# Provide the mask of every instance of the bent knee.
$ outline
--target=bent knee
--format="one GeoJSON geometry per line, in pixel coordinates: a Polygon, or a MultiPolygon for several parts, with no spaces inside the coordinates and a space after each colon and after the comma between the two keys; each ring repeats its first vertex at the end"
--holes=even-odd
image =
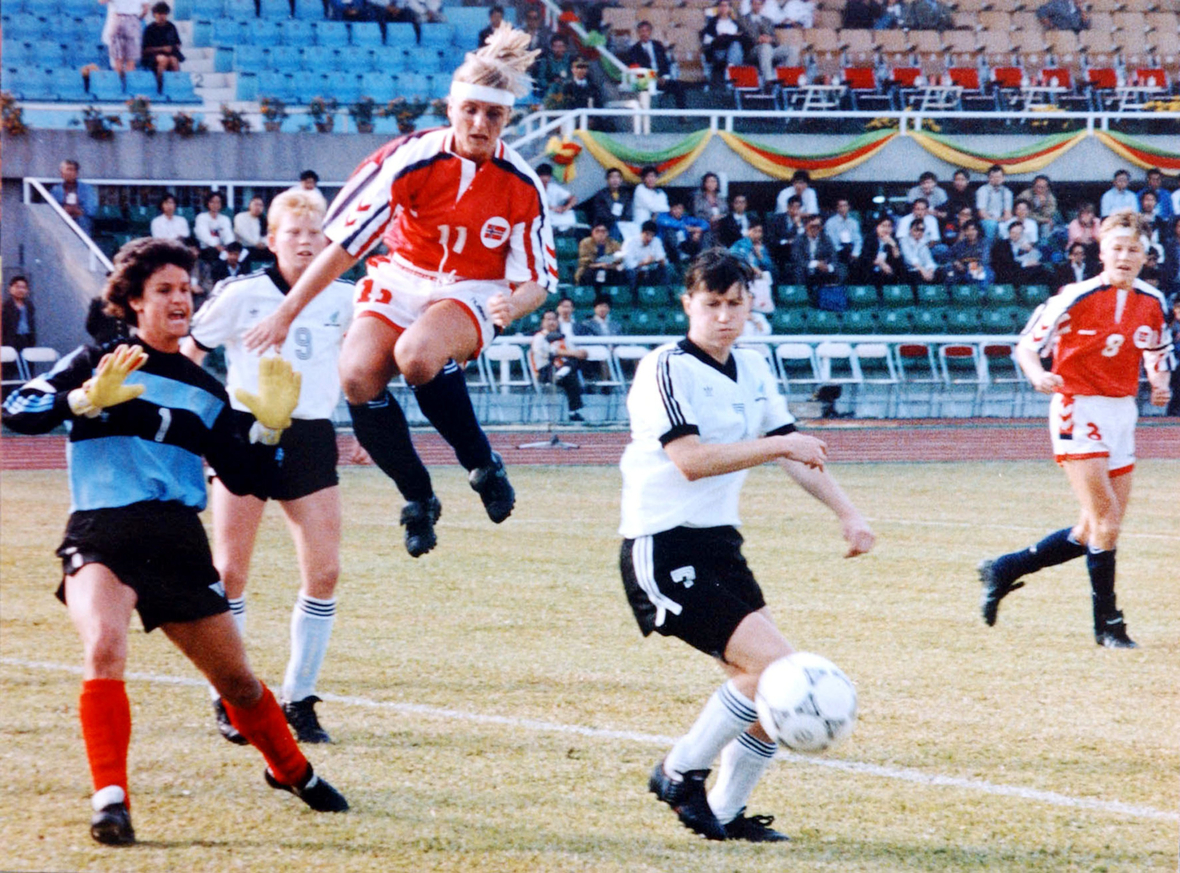
{"type": "Polygon", "coordinates": [[[350,404],[357,405],[366,403],[376,398],[384,387],[382,383],[370,373],[351,368],[347,369],[341,368],[341,386],[347,400],[350,404]]]}
{"type": "Polygon", "coordinates": [[[428,350],[411,348],[404,352],[399,347],[396,358],[399,372],[403,374],[408,384],[415,386],[423,385],[431,381],[440,371],[445,363],[445,359],[440,360],[428,350]]]}
{"type": "Polygon", "coordinates": [[[236,672],[219,676],[214,684],[221,697],[232,705],[239,708],[252,706],[258,701],[262,694],[262,685],[252,673],[248,671],[242,672],[236,672]]]}

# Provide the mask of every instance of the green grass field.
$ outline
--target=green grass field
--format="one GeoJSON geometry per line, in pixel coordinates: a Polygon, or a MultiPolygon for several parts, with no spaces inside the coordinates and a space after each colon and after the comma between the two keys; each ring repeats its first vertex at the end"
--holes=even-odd
{"type": "MultiPolygon", "coordinates": [[[[206,695],[193,670],[160,634],[132,633],[128,689],[132,703],[131,787],[138,846],[101,848],[87,834],[90,786],[76,715],[80,645],[52,591],[60,573],[53,555],[69,504],[62,472],[4,473],[0,562],[0,869],[25,871],[426,870],[483,871],[1139,871],[1176,869],[1180,784],[1177,580],[1180,462],[1146,461],[1136,468],[1137,490],[1120,544],[1119,594],[1139,651],[1102,651],[1092,643],[1087,576],[1080,562],[1045,571],[1004,603],[995,629],[979,620],[974,566],[980,557],[1023,546],[1074,518],[1064,478],[1049,462],[863,465],[833,468],[880,534],[874,554],[846,562],[834,519],[772,467],[752,472],[744,497],[746,555],[788,640],[834,659],[858,684],[862,719],[850,740],[824,757],[778,761],[755,792],[750,813],[772,813],[794,841],[783,845],[711,844],[693,836],[645,791],[649,768],[723,678],[715,664],[678,641],[641,637],[625,604],[617,569],[618,471],[608,468],[517,467],[512,472],[519,496],[517,513],[499,529],[489,523],[457,467],[434,471],[444,509],[437,552],[414,562],[403,551],[393,488],[373,469],[344,470],[345,540],[338,622],[321,685],[323,721],[338,742],[307,750],[319,770],[347,794],[354,811],[344,816],[317,815],[263,785],[261,757],[216,736],[206,695]]],[[[248,649],[259,674],[277,688],[286,658],[288,619],[297,584],[294,557],[279,512],[271,508],[256,552],[249,595],[248,649]]]]}

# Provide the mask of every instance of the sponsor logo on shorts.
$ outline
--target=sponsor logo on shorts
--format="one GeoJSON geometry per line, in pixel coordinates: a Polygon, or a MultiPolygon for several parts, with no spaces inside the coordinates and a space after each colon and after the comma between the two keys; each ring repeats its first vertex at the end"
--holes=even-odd
{"type": "Polygon", "coordinates": [[[500,216],[493,216],[484,223],[480,232],[480,239],[485,248],[494,249],[504,244],[509,238],[511,228],[507,220],[500,216]]]}
{"type": "Polygon", "coordinates": [[[223,583],[219,579],[218,581],[208,586],[215,593],[222,597],[226,597],[226,591],[223,583]]]}

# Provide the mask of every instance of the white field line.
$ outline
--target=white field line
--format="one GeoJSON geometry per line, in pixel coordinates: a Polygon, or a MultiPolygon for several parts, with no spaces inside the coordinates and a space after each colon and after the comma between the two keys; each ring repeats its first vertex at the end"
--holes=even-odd
{"type": "MultiPolygon", "coordinates": [[[[802,755],[780,751],[776,757],[793,763],[823,767],[854,774],[873,776],[921,785],[956,788],[968,791],[1033,801],[1061,807],[1102,812],[1139,818],[1179,822],[1180,814],[1123,802],[1071,796],[1049,791],[994,783],[978,779],[934,775],[913,769],[889,767],[859,762],[802,755]]],[[[410,715],[487,725],[496,725],[518,730],[581,736],[596,739],[628,741],[651,746],[667,747],[675,743],[675,738],[632,731],[595,728],[526,718],[485,714],[419,704],[374,700],[362,697],[337,695],[321,692],[320,696],[326,701],[410,715]]],[[[153,683],[206,688],[206,681],[196,678],[129,672],[126,679],[153,683]]],[[[3,657],[0,664],[21,668],[81,674],[81,667],[55,663],[3,657]]]]}

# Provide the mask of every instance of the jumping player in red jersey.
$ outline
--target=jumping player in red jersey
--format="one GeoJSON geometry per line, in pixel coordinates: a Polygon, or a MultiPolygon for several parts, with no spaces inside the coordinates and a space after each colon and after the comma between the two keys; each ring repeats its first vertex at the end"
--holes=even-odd
{"type": "Polygon", "coordinates": [[[433,527],[441,510],[426,470],[413,448],[404,416],[386,385],[399,371],[413,388],[421,411],[453,448],[493,522],[500,523],[511,513],[515,499],[500,456],[493,452],[476,418],[459,364],[477,356],[499,329],[535,310],[557,283],[556,261],[544,192],[528,163],[499,139],[516,97],[527,94],[532,83],[526,72],[538,53],[528,50],[529,35],[503,24],[454,74],[448,106],[451,128],[429,130],[394,140],[362,163],[332,204],[324,224],[331,243],[294,286],[281,306],[244,335],[246,347],[257,350],[281,345],[294,318],[307,303],[382,240],[390,254],[369,259],[366,277],[356,284],[355,321],[345,339],[340,358],[341,379],[359,441],[408,501],[401,514],[407,550],[417,558],[437,543],[433,527]]]}
{"type": "Polygon", "coordinates": [[[1016,357],[1036,390],[1051,395],[1050,427],[1055,457],[1065,472],[1082,511],[1075,527],[1058,530],[1030,548],[983,561],[978,568],[982,584],[981,609],[987,625],[995,624],[1000,599],[1022,586],[1021,576],[1085,555],[1092,589],[1094,629],[1098,645],[1110,648],[1135,648],[1115,599],[1115,556],[1118,533],[1131,491],[1140,360],[1145,364],[1153,405],[1165,406],[1170,398],[1169,371],[1175,364],[1162,293],[1137,278],[1146,258],[1145,229],[1138,214],[1122,209],[1105,218],[1099,232],[1102,273],[1092,279],[1066,286],[1034,313],[1017,347],[1016,357]],[[1045,371],[1040,355],[1052,349],[1053,370],[1045,371]]]}

